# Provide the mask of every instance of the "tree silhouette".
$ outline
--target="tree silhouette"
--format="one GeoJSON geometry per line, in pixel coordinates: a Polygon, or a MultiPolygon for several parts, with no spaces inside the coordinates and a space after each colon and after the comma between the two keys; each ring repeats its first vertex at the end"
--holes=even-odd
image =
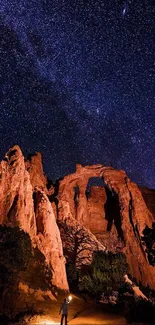
{"type": "Polygon", "coordinates": [[[70,219],[58,223],[62,239],[63,244],[63,248],[64,254],[67,260],[72,260],[72,263],[76,265],[77,268],[81,268],[82,265],[88,265],[91,263],[93,252],[99,250],[99,244],[95,237],[91,232],[74,220],[69,220],[70,219]]]}

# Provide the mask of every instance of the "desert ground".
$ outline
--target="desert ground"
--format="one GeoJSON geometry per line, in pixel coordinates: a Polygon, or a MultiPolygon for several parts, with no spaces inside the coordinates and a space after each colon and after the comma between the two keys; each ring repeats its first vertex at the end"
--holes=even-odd
{"type": "MultiPolygon", "coordinates": [[[[94,324],[99,325],[97,324],[108,325],[122,325],[126,324],[126,319],[121,316],[115,313],[113,308],[107,312],[101,305],[97,305],[90,301],[85,301],[81,298],[77,296],[73,295],[73,298],[69,306],[68,321],[68,325],[77,325],[94,324]]],[[[61,297],[57,302],[53,303],[48,301],[46,302],[40,302],[38,307],[42,310],[43,314],[34,317],[27,321],[29,325],[52,325],[56,324],[56,325],[60,324],[61,315],[59,315],[59,311],[64,298],[65,297],[61,297]]]]}

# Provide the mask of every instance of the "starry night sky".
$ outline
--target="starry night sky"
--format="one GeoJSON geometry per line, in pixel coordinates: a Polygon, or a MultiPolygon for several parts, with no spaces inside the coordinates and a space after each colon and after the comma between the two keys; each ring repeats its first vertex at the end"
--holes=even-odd
{"type": "Polygon", "coordinates": [[[38,151],[43,152],[44,169],[50,179],[55,179],[74,171],[76,163],[88,164],[101,163],[120,169],[124,169],[132,180],[140,184],[155,188],[155,0],[132,0],[128,1],[106,0],[2,0],[1,16],[2,20],[2,104],[0,110],[0,137],[1,135],[0,159],[13,144],[19,144],[25,155],[38,151]]]}

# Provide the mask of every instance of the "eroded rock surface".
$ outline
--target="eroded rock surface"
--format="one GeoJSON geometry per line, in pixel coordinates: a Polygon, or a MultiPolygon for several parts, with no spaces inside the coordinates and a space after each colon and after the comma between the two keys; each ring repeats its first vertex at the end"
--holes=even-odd
{"type": "Polygon", "coordinates": [[[130,274],[146,286],[148,285],[155,290],[155,269],[151,263],[149,247],[143,239],[146,229],[152,232],[152,227],[154,220],[152,213],[153,209],[149,209],[145,202],[141,192],[136,184],[131,183],[124,171],[115,169],[101,165],[86,166],[76,165],[76,172],[63,178],[55,186],[51,185],[50,191],[47,187],[47,180],[43,172],[42,163],[40,154],[33,155],[29,160],[25,161],[19,146],[14,146],[6,155],[4,159],[0,164],[0,224],[18,225],[30,234],[33,243],[44,255],[47,263],[52,271],[52,282],[55,286],[68,291],[68,285],[66,277],[65,264],[64,256],[72,259],[77,266],[86,265],[91,263],[93,252],[99,250],[105,250],[115,252],[125,252],[130,269],[130,274]],[[89,180],[93,178],[103,179],[104,186],[92,186],[89,191],[87,187],[89,180]],[[63,243],[64,255],[62,250],[63,243]]]}
{"type": "Polygon", "coordinates": [[[4,159],[0,164],[0,224],[4,224],[14,226],[18,225],[25,231],[29,233],[31,237],[33,245],[38,247],[38,248],[44,255],[46,261],[52,272],[52,284],[61,289],[68,290],[68,285],[66,277],[65,260],[63,256],[61,239],[59,230],[57,226],[55,216],[50,202],[44,191],[40,189],[45,187],[45,183],[46,178],[40,177],[42,169],[40,156],[35,157],[35,159],[39,160],[38,169],[36,169],[36,174],[32,163],[28,174],[27,165],[25,168],[24,158],[20,149],[18,146],[15,146],[9,150],[4,159]]]}
{"type": "Polygon", "coordinates": [[[108,225],[108,221],[106,219],[104,206],[107,200],[106,192],[104,187],[98,186],[92,186],[90,190],[90,192],[88,196],[87,205],[88,217],[87,222],[85,225],[92,233],[97,235],[101,233],[102,235],[103,233],[103,229],[107,230],[108,225]]]}
{"type": "Polygon", "coordinates": [[[0,164],[0,223],[10,225],[19,225],[27,232],[32,236],[36,234],[36,228],[34,212],[32,194],[32,186],[30,182],[30,178],[28,173],[25,169],[24,158],[20,149],[18,146],[15,146],[11,149],[10,149],[0,164]]]}
{"type": "Polygon", "coordinates": [[[40,152],[37,152],[37,153],[33,155],[29,155],[25,161],[25,165],[28,172],[29,172],[31,184],[33,188],[37,187],[44,191],[46,193],[48,192],[47,187],[47,177],[44,175],[42,163],[42,156],[40,152]]]}
{"type": "Polygon", "coordinates": [[[52,284],[59,288],[66,290],[66,287],[68,290],[65,268],[65,259],[63,255],[62,244],[59,231],[51,204],[48,198],[44,192],[39,189],[36,189],[34,194],[35,210],[36,225],[37,233],[35,240],[39,249],[44,255],[47,263],[52,271],[52,284]]]}
{"type": "Polygon", "coordinates": [[[132,276],[145,285],[155,288],[155,270],[149,262],[146,247],[142,241],[143,233],[146,227],[152,228],[152,226],[154,219],[147,207],[137,185],[131,182],[123,170],[116,170],[110,167],[106,167],[102,165],[98,165],[82,167],[81,165],[77,165],[76,172],[65,177],[60,181],[58,199],[58,217],[59,223],[64,222],[69,219],[74,219],[83,226],[87,226],[93,232],[103,233],[103,236],[98,236],[98,238],[107,249],[110,249],[112,241],[116,242],[115,246],[121,251],[125,252],[132,276]],[[106,195],[107,199],[105,203],[105,195],[103,199],[105,210],[98,214],[98,205],[104,190],[100,191],[97,202],[92,203],[92,200],[87,198],[86,193],[87,185],[90,178],[94,177],[103,178],[107,191],[106,195]],[[111,190],[111,197],[109,198],[108,190],[111,190]],[[90,220],[93,211],[94,209],[93,220],[90,220]],[[112,234],[112,238],[110,235],[106,237],[106,233],[112,234]],[[108,210],[108,205],[111,210],[108,210]],[[95,226],[95,220],[97,221],[95,226]]]}
{"type": "Polygon", "coordinates": [[[91,264],[93,256],[93,253],[97,251],[105,251],[106,248],[100,243],[97,239],[87,228],[82,225],[76,220],[70,217],[69,217],[63,221],[58,221],[58,224],[60,231],[63,244],[63,248],[65,256],[67,260],[71,260],[74,265],[78,268],[82,268],[84,266],[91,264]]]}
{"type": "Polygon", "coordinates": [[[153,215],[154,217],[154,221],[155,219],[155,191],[154,189],[150,189],[145,187],[139,187],[139,188],[141,192],[145,202],[149,210],[153,215]]]}

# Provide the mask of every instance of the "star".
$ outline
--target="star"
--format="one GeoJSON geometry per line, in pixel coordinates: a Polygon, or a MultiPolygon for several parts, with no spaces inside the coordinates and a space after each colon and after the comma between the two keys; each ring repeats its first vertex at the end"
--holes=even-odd
{"type": "Polygon", "coordinates": [[[125,1],[122,8],[122,16],[124,17],[126,15],[127,9],[127,5],[125,1]]]}
{"type": "Polygon", "coordinates": [[[76,163],[87,164],[101,163],[125,170],[131,180],[139,184],[155,188],[155,113],[155,97],[154,78],[155,74],[154,41],[154,25],[155,7],[149,0],[143,1],[122,0],[121,2],[112,0],[80,1],[69,0],[37,1],[2,0],[2,34],[1,73],[3,82],[0,112],[0,134],[1,138],[0,157],[2,159],[6,151],[15,143],[19,145],[25,155],[38,151],[43,153],[44,170],[50,179],[55,180],[67,174],[74,172],[76,163]]]}

